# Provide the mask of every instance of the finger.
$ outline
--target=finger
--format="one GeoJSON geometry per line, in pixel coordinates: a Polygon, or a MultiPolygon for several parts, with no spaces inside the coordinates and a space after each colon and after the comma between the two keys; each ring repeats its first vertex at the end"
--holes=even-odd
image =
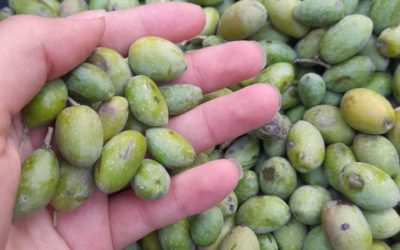
{"type": "Polygon", "coordinates": [[[116,249],[112,247],[109,222],[108,209],[108,202],[107,195],[96,189],[90,197],[90,198],[83,203],[82,206],[75,210],[67,212],[58,213],[58,225],[56,229],[68,245],[70,249],[116,249]]]}
{"type": "Polygon", "coordinates": [[[197,152],[201,152],[210,147],[239,136],[261,126],[271,119],[279,109],[280,105],[280,95],[277,89],[270,85],[264,84],[255,84],[225,96],[207,102],[181,115],[171,119],[168,126],[182,135],[192,144],[197,152]]]}
{"type": "Polygon", "coordinates": [[[21,162],[22,162],[36,149],[43,145],[45,137],[47,133],[48,127],[46,126],[30,129],[27,128],[23,122],[21,113],[19,113],[12,118],[12,129],[9,134],[10,137],[18,148],[19,153],[21,162]]]}
{"type": "Polygon", "coordinates": [[[0,189],[2,193],[0,196],[0,238],[0,249],[4,249],[4,245],[6,244],[7,240],[8,231],[11,220],[13,213],[13,207],[15,199],[15,195],[17,191],[17,185],[19,181],[20,168],[20,164],[19,155],[11,139],[5,139],[3,143],[3,148],[0,157],[0,166],[2,173],[0,180],[0,189]]]}
{"type": "MultiPolygon", "coordinates": [[[[184,3],[167,3],[163,4],[153,4],[123,11],[106,13],[99,11],[85,12],[67,19],[50,19],[32,16],[14,16],[0,23],[0,74],[2,78],[0,86],[0,113],[9,113],[13,115],[21,109],[40,89],[46,80],[62,76],[84,61],[91,53],[96,46],[107,46],[125,54],[134,40],[140,37],[150,35],[159,36],[176,41],[187,39],[201,31],[205,22],[204,13],[200,7],[192,4],[184,3]],[[98,16],[105,16],[103,19],[98,16]]],[[[6,126],[0,122],[0,135],[6,126]]]]}
{"type": "MultiPolygon", "coordinates": [[[[18,184],[20,165],[18,154],[12,140],[7,137],[10,127],[11,119],[40,89],[47,80],[62,76],[84,61],[99,44],[118,44],[109,40],[116,35],[123,34],[119,26],[124,26],[125,35],[130,32],[135,32],[135,26],[125,24],[132,24],[129,19],[129,13],[125,15],[124,23],[112,22],[117,18],[114,14],[106,18],[110,25],[106,27],[104,21],[104,12],[96,11],[65,19],[50,19],[33,16],[13,16],[0,23],[0,75],[2,76],[0,84],[0,130],[0,166],[7,175],[0,176],[1,190],[8,195],[0,197],[1,211],[0,228],[4,229],[9,227],[13,204],[18,184]]],[[[156,7],[160,12],[159,17],[168,17],[174,21],[180,16],[186,16],[182,12],[187,8],[178,8],[181,4],[177,4],[166,8],[170,15],[166,15],[164,10],[160,7],[156,7]],[[172,10],[173,6],[177,7],[176,11],[172,10]]],[[[133,19],[142,23],[145,32],[149,31],[153,34],[165,34],[145,22],[152,19],[148,17],[141,19],[132,14],[133,19]]],[[[183,21],[185,28],[194,28],[189,24],[198,23],[197,19],[193,21],[187,19],[183,21]]],[[[202,12],[197,16],[190,12],[193,18],[200,16],[200,24],[204,19],[204,15],[200,7],[196,7],[197,12],[202,12]]],[[[176,34],[171,37],[178,39],[180,35],[176,34]]],[[[127,41],[125,50],[132,41],[127,41]]],[[[0,237],[4,236],[4,232],[0,231],[0,237]]],[[[169,18],[159,19],[167,22],[169,18]]],[[[147,33],[141,34],[136,32],[136,35],[147,35],[147,33]]],[[[191,33],[186,31],[186,35],[191,33]]],[[[137,36],[128,38],[133,39],[137,36]]]]}
{"type": "Polygon", "coordinates": [[[15,221],[12,225],[9,230],[9,237],[7,241],[7,247],[4,249],[50,249],[55,247],[59,250],[70,249],[63,239],[61,237],[53,228],[52,221],[50,216],[48,210],[44,208],[37,211],[26,217],[21,218],[15,221]]]}
{"type": "Polygon", "coordinates": [[[0,73],[1,77],[0,92],[0,166],[5,175],[0,175],[0,190],[6,195],[0,196],[1,211],[0,224],[0,242],[6,242],[2,239],[8,234],[3,231],[8,228],[12,217],[14,201],[18,186],[20,170],[20,159],[17,146],[8,135],[11,123],[11,118],[38,91],[46,80],[48,76],[52,77],[62,74],[66,69],[70,69],[85,59],[99,42],[102,36],[105,22],[101,19],[79,20],[56,19],[50,21],[44,18],[25,16],[17,17],[11,17],[0,23],[0,73]]]}
{"type": "Polygon", "coordinates": [[[111,12],[107,13],[106,20],[107,27],[101,45],[107,47],[114,48],[122,54],[126,55],[132,42],[143,36],[158,36],[176,42],[184,41],[193,37],[201,32],[205,24],[205,16],[200,6],[191,4],[173,2],[171,3],[160,3],[144,5],[131,9],[115,12],[111,12]]]}
{"type": "Polygon", "coordinates": [[[256,42],[250,41],[236,41],[220,45],[210,47],[187,53],[186,57],[188,66],[188,69],[177,79],[172,82],[179,83],[189,83],[199,86],[205,93],[217,90],[250,78],[254,76],[266,66],[266,57],[263,50],[256,42]]]}
{"type": "Polygon", "coordinates": [[[30,16],[18,16],[9,18],[0,24],[0,44],[2,49],[0,49],[0,74],[2,78],[0,86],[0,105],[4,110],[3,111],[13,115],[19,111],[39,90],[47,78],[53,78],[61,75],[67,72],[87,58],[100,41],[104,30],[104,19],[100,18],[96,18],[100,12],[94,12],[94,19],[75,20],[69,19],[57,19],[51,20],[43,18],[30,16]]]}
{"type": "Polygon", "coordinates": [[[199,213],[214,206],[228,195],[236,185],[240,175],[239,167],[234,162],[227,160],[217,160],[186,171],[172,178],[170,190],[166,196],[158,200],[152,201],[146,201],[137,197],[129,190],[116,196],[111,198],[109,207],[110,217],[111,233],[114,245],[114,249],[120,249],[124,247],[128,244],[137,240],[154,230],[172,223],[182,218],[199,213]]]}

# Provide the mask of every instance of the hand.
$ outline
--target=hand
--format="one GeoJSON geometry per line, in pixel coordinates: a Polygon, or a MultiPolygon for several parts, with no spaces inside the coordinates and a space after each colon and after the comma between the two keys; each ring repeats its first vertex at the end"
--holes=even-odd
{"type": "MultiPolygon", "coordinates": [[[[163,37],[174,42],[186,40],[200,33],[205,23],[205,18],[200,7],[184,3],[168,3],[143,6],[119,12],[90,11],[65,19],[49,19],[33,16],[14,16],[0,23],[0,192],[0,248],[15,249],[120,249],[158,228],[165,226],[181,218],[196,214],[215,205],[232,191],[239,178],[238,167],[230,160],[213,161],[173,177],[170,192],[162,199],[155,201],[145,201],[138,198],[129,190],[109,197],[97,190],[78,210],[59,214],[57,228],[53,228],[50,209],[43,209],[31,215],[12,222],[13,205],[18,186],[21,163],[25,157],[41,144],[44,134],[44,128],[33,130],[24,142],[23,137],[23,126],[19,112],[38,92],[46,81],[62,76],[84,61],[98,45],[113,48],[125,56],[131,43],[140,37],[150,35],[163,37]],[[21,156],[18,149],[23,141],[21,156]]],[[[187,138],[198,152],[263,125],[273,117],[279,108],[279,95],[275,89],[265,84],[256,84],[224,97],[213,100],[170,120],[169,127],[177,131],[187,138]]],[[[219,89],[254,76],[265,66],[265,56],[261,48],[253,42],[239,41],[187,53],[188,68],[176,82],[185,82],[199,85],[205,93],[219,89]]]]}

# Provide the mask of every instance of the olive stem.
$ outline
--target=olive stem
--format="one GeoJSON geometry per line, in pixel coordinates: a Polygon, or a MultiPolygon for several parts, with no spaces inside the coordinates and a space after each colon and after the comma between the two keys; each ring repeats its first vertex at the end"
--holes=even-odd
{"type": "Polygon", "coordinates": [[[58,212],[54,210],[53,209],[53,213],[52,220],[54,229],[55,228],[58,226],[58,212]]]}
{"type": "Polygon", "coordinates": [[[44,140],[44,146],[42,147],[49,149],[51,148],[51,145],[50,145],[53,133],[53,129],[54,131],[53,127],[48,127],[48,130],[46,136],[44,140]]]}
{"type": "Polygon", "coordinates": [[[299,58],[294,60],[295,63],[310,63],[319,65],[324,67],[328,69],[332,66],[326,63],[321,60],[317,59],[315,59],[299,58]]]}
{"type": "Polygon", "coordinates": [[[68,101],[71,105],[76,106],[80,105],[80,104],[70,97],[68,97],[68,101]]]}

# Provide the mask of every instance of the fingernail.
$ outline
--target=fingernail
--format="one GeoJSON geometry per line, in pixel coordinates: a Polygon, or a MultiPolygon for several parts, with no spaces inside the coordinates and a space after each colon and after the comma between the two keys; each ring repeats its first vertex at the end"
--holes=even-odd
{"type": "Polygon", "coordinates": [[[240,181],[243,177],[243,169],[240,163],[234,159],[230,158],[231,159],[227,159],[229,160],[235,165],[239,173],[239,179],[240,181]]]}
{"type": "Polygon", "coordinates": [[[104,10],[91,10],[89,11],[81,12],[77,14],[67,17],[67,19],[85,20],[95,19],[104,17],[106,15],[106,11],[104,10]]]}
{"type": "Polygon", "coordinates": [[[275,86],[271,84],[268,84],[276,93],[279,99],[279,104],[277,112],[279,112],[281,108],[282,100],[281,93],[279,89],[275,86]]]}
{"type": "Polygon", "coordinates": [[[261,52],[263,55],[263,60],[264,60],[262,65],[262,69],[264,69],[266,67],[267,63],[267,57],[266,52],[263,47],[259,42],[254,41],[255,44],[259,47],[261,52]]]}

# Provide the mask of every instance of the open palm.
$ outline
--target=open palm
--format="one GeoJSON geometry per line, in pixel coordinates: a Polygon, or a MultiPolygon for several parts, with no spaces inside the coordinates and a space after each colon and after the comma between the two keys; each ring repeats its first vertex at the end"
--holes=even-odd
{"type": "MultiPolygon", "coordinates": [[[[12,17],[0,23],[0,192],[0,248],[13,249],[120,249],[156,229],[169,224],[181,218],[198,213],[213,206],[225,197],[236,186],[240,173],[233,162],[228,160],[213,161],[173,177],[170,192],[163,198],[156,201],[144,201],[138,198],[129,190],[109,197],[97,190],[78,210],[59,214],[57,227],[53,228],[50,209],[43,209],[22,219],[12,221],[13,204],[18,186],[21,161],[39,145],[44,136],[44,129],[34,129],[24,143],[21,157],[19,151],[23,133],[23,126],[19,112],[38,92],[46,81],[62,76],[84,61],[98,45],[113,48],[125,56],[131,43],[141,37],[150,35],[163,37],[174,42],[187,40],[201,32],[205,21],[202,9],[194,5],[184,3],[148,4],[134,9],[106,13],[99,11],[84,12],[72,18],[60,19],[49,19],[31,16],[20,16],[12,17]]],[[[198,152],[251,130],[270,120],[279,108],[279,95],[275,89],[265,84],[256,84],[224,97],[212,100],[186,113],[171,119],[168,126],[186,137],[198,152]]],[[[176,82],[196,84],[206,93],[252,77],[265,66],[265,56],[260,47],[253,42],[239,41],[196,51],[186,54],[188,69],[176,82]]]]}

